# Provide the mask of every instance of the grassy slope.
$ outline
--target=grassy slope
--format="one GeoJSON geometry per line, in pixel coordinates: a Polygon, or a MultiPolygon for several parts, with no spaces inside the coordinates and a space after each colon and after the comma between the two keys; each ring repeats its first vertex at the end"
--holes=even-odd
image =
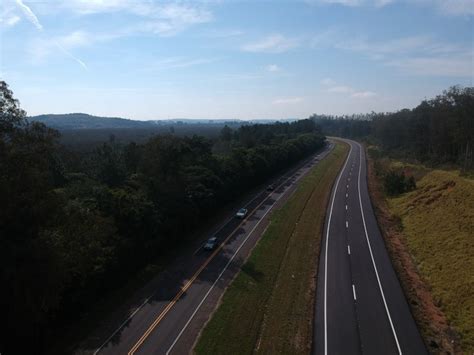
{"type": "Polygon", "coordinates": [[[343,162],[348,148],[344,145],[338,144],[335,150],[305,177],[293,195],[282,208],[273,213],[269,226],[241,271],[225,293],[221,304],[205,328],[195,349],[197,354],[248,354],[256,350],[260,353],[309,353],[312,334],[312,321],[317,260],[319,253],[320,239],[326,207],[332,184],[343,162]]]}
{"type": "Polygon", "coordinates": [[[403,227],[403,233],[406,237],[408,247],[416,262],[422,276],[430,286],[435,300],[447,316],[450,322],[461,335],[462,347],[466,353],[474,353],[474,181],[459,176],[457,172],[417,169],[421,172],[416,191],[388,200],[391,211],[400,217],[403,227]]]}

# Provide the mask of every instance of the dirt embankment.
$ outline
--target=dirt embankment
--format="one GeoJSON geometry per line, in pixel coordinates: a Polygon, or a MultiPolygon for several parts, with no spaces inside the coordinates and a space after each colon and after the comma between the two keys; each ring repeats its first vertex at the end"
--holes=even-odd
{"type": "Polygon", "coordinates": [[[431,354],[462,354],[459,344],[459,339],[454,330],[450,327],[446,316],[436,304],[428,285],[422,278],[416,264],[409,251],[402,231],[400,219],[391,214],[384,196],[381,182],[376,175],[373,160],[369,158],[368,165],[368,182],[370,194],[378,222],[393,263],[411,308],[412,312],[428,348],[431,354]]]}

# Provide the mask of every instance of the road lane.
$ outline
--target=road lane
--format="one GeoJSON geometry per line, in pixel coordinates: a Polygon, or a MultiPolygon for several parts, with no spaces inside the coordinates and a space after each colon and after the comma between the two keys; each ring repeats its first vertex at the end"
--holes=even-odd
{"type": "Polygon", "coordinates": [[[340,179],[333,189],[333,202],[326,220],[324,240],[325,252],[321,254],[315,312],[315,329],[313,353],[324,354],[426,354],[426,349],[416,326],[387,252],[374,215],[367,188],[365,152],[357,142],[347,140],[351,147],[346,166],[341,170],[340,179]]]}
{"type": "MultiPolygon", "coordinates": [[[[313,156],[288,173],[277,179],[272,183],[279,187],[270,193],[263,190],[254,197],[245,207],[252,212],[244,221],[232,218],[218,228],[215,234],[222,240],[228,238],[222,249],[216,252],[214,257],[209,258],[209,254],[197,249],[193,255],[179,261],[177,266],[170,269],[151,296],[144,301],[139,308],[96,349],[95,353],[106,354],[165,354],[173,344],[174,353],[188,353],[198,334],[214,309],[221,295],[248,255],[262,233],[266,223],[265,217],[280,199],[286,198],[295,188],[295,184],[319,161],[313,156]]],[[[318,154],[320,159],[326,156],[333,144],[318,154]]]]}

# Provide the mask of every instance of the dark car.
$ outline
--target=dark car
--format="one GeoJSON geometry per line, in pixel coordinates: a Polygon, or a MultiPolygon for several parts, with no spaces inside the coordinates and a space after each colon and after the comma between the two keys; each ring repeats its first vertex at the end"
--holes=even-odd
{"type": "Polygon", "coordinates": [[[219,242],[217,237],[211,237],[213,238],[209,238],[205,244],[204,247],[205,250],[213,250],[218,246],[219,242]]]}
{"type": "Polygon", "coordinates": [[[269,184],[271,185],[268,185],[266,190],[269,191],[274,191],[275,188],[273,184],[269,184]]]}

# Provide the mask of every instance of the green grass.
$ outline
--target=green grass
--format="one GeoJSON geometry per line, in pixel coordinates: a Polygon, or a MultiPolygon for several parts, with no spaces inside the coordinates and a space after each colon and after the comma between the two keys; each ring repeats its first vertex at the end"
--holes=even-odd
{"type": "MultiPolygon", "coordinates": [[[[395,214],[400,217],[408,247],[416,262],[422,277],[429,285],[436,302],[447,316],[451,324],[461,336],[461,346],[464,352],[470,354],[474,353],[474,180],[462,177],[455,171],[431,170],[419,167],[422,173],[416,190],[398,197],[388,199],[390,210],[395,214]]],[[[397,162],[394,168],[399,168],[401,163],[397,162]]],[[[410,165],[411,169],[417,170],[416,166],[410,165]]]]}
{"type": "Polygon", "coordinates": [[[342,165],[348,149],[346,145],[337,144],[335,150],[319,164],[302,180],[297,189],[283,207],[273,213],[270,224],[240,272],[225,293],[221,304],[203,331],[194,350],[198,354],[247,354],[255,352],[262,353],[310,353],[315,284],[321,236],[327,202],[333,181],[342,165]]]}

